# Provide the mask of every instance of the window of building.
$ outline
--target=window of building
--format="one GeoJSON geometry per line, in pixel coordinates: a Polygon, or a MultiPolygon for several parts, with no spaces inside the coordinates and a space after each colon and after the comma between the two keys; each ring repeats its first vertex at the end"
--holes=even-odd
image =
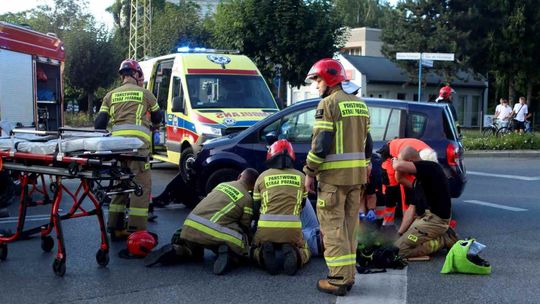
{"type": "Polygon", "coordinates": [[[397,99],[400,100],[406,100],[406,93],[397,93],[397,99]]]}

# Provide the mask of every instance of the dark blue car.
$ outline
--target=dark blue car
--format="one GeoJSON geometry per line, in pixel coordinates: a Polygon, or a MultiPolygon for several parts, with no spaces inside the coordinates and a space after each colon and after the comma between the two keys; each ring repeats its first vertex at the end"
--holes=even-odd
{"type": "MultiPolygon", "coordinates": [[[[311,143],[312,127],[314,123],[315,109],[320,99],[311,99],[297,103],[274,114],[241,132],[210,140],[204,143],[193,164],[190,177],[196,192],[200,195],[204,195],[221,182],[235,179],[244,168],[252,167],[261,172],[266,169],[265,162],[267,147],[276,140],[283,138],[288,139],[294,146],[296,157],[295,167],[301,170],[305,162],[311,143]]],[[[370,110],[371,128],[371,133],[374,143],[374,152],[387,141],[397,137],[411,137],[421,139],[429,145],[437,152],[439,162],[447,172],[452,197],[459,197],[463,191],[466,183],[465,167],[463,161],[463,148],[453,122],[452,115],[447,105],[443,104],[409,102],[405,101],[368,98],[364,98],[370,110]]]]}

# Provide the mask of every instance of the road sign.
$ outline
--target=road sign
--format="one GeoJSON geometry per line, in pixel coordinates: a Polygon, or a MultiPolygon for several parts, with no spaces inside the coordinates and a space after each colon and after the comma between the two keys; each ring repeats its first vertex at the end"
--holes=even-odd
{"type": "Polygon", "coordinates": [[[422,58],[425,59],[437,61],[454,61],[454,53],[422,53],[422,58]]]}
{"type": "Polygon", "coordinates": [[[421,64],[423,67],[427,67],[432,68],[434,63],[433,60],[429,60],[422,58],[421,63],[421,64]]]}
{"type": "Polygon", "coordinates": [[[421,53],[402,52],[397,52],[396,55],[396,59],[399,60],[420,60],[420,57],[421,53]]]}

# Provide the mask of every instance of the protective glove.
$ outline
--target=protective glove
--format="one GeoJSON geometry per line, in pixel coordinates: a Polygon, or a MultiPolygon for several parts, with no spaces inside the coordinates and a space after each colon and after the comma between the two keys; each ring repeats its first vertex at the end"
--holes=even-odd
{"type": "Polygon", "coordinates": [[[370,222],[372,222],[376,220],[376,215],[374,211],[374,210],[370,209],[372,210],[369,210],[365,216],[365,219],[370,222]]]}

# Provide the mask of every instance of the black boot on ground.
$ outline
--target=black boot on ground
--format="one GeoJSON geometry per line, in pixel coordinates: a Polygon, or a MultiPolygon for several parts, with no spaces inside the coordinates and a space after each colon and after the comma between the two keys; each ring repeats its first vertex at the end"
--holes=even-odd
{"type": "Polygon", "coordinates": [[[284,261],[283,265],[284,271],[286,274],[291,276],[295,275],[298,270],[299,266],[299,257],[298,253],[297,248],[296,248],[289,244],[284,244],[282,248],[282,250],[284,257],[284,261]]]}
{"type": "Polygon", "coordinates": [[[263,243],[262,246],[262,251],[263,263],[266,270],[272,275],[276,275],[279,271],[279,267],[276,259],[275,252],[274,244],[272,243],[263,243]]]}
{"type": "Polygon", "coordinates": [[[151,252],[145,257],[144,261],[145,267],[149,267],[153,266],[157,264],[162,264],[166,265],[173,264],[178,260],[175,250],[172,244],[168,244],[163,246],[159,249],[151,252]]]}
{"type": "Polygon", "coordinates": [[[214,263],[213,270],[214,274],[219,275],[226,273],[228,269],[229,271],[231,261],[231,257],[230,255],[229,248],[225,245],[220,245],[218,249],[218,255],[216,260],[214,263]]]}

